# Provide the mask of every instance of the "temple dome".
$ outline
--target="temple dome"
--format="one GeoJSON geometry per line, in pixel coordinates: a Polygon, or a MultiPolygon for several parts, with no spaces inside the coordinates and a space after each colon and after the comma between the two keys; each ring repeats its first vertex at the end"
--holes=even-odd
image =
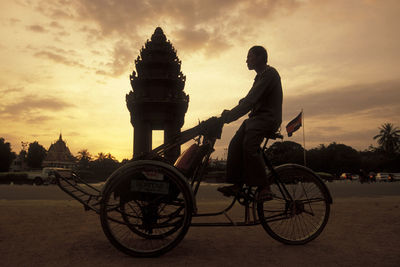
{"type": "Polygon", "coordinates": [[[49,147],[47,155],[43,162],[43,166],[46,167],[62,167],[67,168],[72,167],[75,163],[75,159],[71,153],[65,142],[62,138],[62,136],[60,133],[59,139],[49,147]]]}

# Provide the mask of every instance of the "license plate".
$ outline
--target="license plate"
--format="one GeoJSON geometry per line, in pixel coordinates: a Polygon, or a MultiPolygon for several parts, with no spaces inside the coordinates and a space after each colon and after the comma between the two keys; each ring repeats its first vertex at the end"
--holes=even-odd
{"type": "Polygon", "coordinates": [[[157,181],[163,180],[164,176],[163,173],[162,173],[155,171],[143,171],[142,173],[147,179],[154,180],[159,180],[157,181]]]}
{"type": "Polygon", "coordinates": [[[131,191],[134,192],[154,193],[157,194],[168,194],[169,192],[169,183],[167,182],[154,181],[144,180],[132,180],[131,183],[131,191]]]}

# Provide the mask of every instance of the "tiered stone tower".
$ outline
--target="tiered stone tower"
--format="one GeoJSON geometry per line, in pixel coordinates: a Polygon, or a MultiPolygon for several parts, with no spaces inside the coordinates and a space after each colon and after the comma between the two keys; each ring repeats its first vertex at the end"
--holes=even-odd
{"type": "MultiPolygon", "coordinates": [[[[164,142],[168,141],[175,135],[179,133],[184,121],[184,117],[188,107],[189,96],[185,94],[184,89],[186,77],[181,73],[181,62],[177,56],[176,51],[170,42],[166,37],[160,27],[157,27],[149,42],[149,39],[142,48],[138,57],[135,61],[137,75],[134,70],[130,77],[132,89],[126,96],[127,106],[131,116],[131,123],[134,128],[134,157],[151,150],[152,144],[152,130],[164,130],[164,142]]],[[[176,149],[169,151],[165,156],[168,160],[172,162],[176,160],[180,153],[179,145],[176,149]]]]}

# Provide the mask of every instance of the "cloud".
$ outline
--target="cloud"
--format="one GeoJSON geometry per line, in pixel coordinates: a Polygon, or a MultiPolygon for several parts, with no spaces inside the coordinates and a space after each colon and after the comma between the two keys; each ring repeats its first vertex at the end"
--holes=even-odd
{"type": "MultiPolygon", "coordinates": [[[[295,10],[300,5],[300,1],[292,0],[285,1],[265,0],[250,0],[246,1],[236,0],[225,0],[216,2],[212,0],[164,0],[142,1],[122,0],[118,1],[100,0],[95,1],[87,0],[77,0],[69,1],[67,8],[61,8],[63,1],[49,1],[42,1],[38,10],[43,14],[53,19],[70,19],[93,25],[100,31],[102,36],[108,37],[117,36],[121,38],[127,38],[132,42],[148,37],[143,35],[143,29],[150,27],[149,25],[165,27],[175,34],[178,42],[182,45],[180,49],[200,50],[208,46],[219,46],[222,51],[230,47],[230,38],[237,36],[243,38],[250,35],[258,29],[259,22],[272,19],[275,14],[295,10]]],[[[87,25],[86,29],[91,28],[87,25]]]]}
{"type": "Polygon", "coordinates": [[[23,91],[25,89],[22,87],[11,87],[13,88],[1,89],[0,90],[0,94],[3,95],[14,93],[19,93],[23,91]]]}
{"type": "Polygon", "coordinates": [[[43,33],[46,32],[45,28],[39,25],[30,25],[26,27],[28,30],[39,33],[43,33]]]}
{"type": "Polygon", "coordinates": [[[356,127],[352,128],[348,128],[336,127],[337,129],[333,131],[327,131],[320,128],[324,127],[314,127],[312,131],[308,131],[306,136],[308,141],[312,141],[313,145],[319,144],[326,143],[324,144],[335,142],[351,144],[356,146],[359,148],[363,147],[366,148],[370,143],[374,142],[372,137],[378,133],[377,126],[374,125],[371,129],[361,131],[356,127]]]}
{"type": "MultiPolygon", "coordinates": [[[[306,135],[308,149],[322,143],[327,144],[334,142],[342,143],[350,145],[358,149],[365,149],[371,144],[376,144],[372,137],[378,133],[378,126],[386,122],[390,122],[396,125],[400,123],[398,115],[400,112],[400,106],[398,102],[400,98],[400,80],[392,80],[366,84],[355,84],[350,86],[334,88],[318,92],[311,92],[300,95],[294,95],[284,96],[284,116],[282,125],[282,129],[285,133],[285,124],[295,117],[303,107],[305,115],[306,135]]],[[[301,143],[302,141],[302,133],[300,132],[293,136],[292,140],[301,143]]]]}
{"type": "Polygon", "coordinates": [[[330,89],[318,92],[311,92],[300,95],[292,95],[284,97],[284,105],[285,113],[289,116],[295,117],[302,107],[307,114],[307,117],[330,118],[357,114],[372,117],[384,116],[391,117],[395,117],[400,111],[400,106],[398,102],[400,98],[400,80],[396,81],[386,81],[368,84],[355,84],[350,86],[330,89]]]}
{"type": "MultiPolygon", "coordinates": [[[[99,42],[114,43],[114,46],[110,52],[105,51],[110,58],[106,63],[97,64],[103,68],[95,70],[97,74],[115,77],[124,73],[129,63],[133,61],[136,54],[128,50],[134,47],[139,48],[151,35],[157,26],[161,26],[176,48],[183,52],[199,52],[208,57],[211,56],[216,57],[231,48],[237,40],[242,41],[252,37],[255,32],[259,31],[260,22],[272,20],[275,14],[297,9],[299,5],[296,0],[287,0],[283,5],[281,1],[269,0],[250,0],[246,1],[236,0],[223,0],[216,2],[212,0],[154,0],[150,1],[130,0],[111,1],[107,0],[67,0],[42,0],[35,9],[50,19],[48,27],[52,29],[56,40],[68,33],[63,25],[73,23],[79,32],[70,34],[85,34],[88,45],[99,42]],[[57,29],[61,30],[56,33],[57,29]]],[[[35,56],[48,59],[65,65],[85,67],[78,61],[52,50],[37,51],[35,56]]],[[[35,27],[31,29],[44,32],[44,28],[35,27]]]]}
{"type": "Polygon", "coordinates": [[[106,64],[106,65],[109,69],[109,71],[104,71],[103,67],[101,70],[97,70],[96,74],[106,75],[110,76],[117,77],[126,72],[128,67],[133,60],[134,58],[134,54],[129,44],[123,41],[119,41],[114,45],[112,55],[112,61],[106,64]]]}
{"type": "Polygon", "coordinates": [[[41,122],[55,118],[54,112],[59,112],[69,108],[76,106],[64,100],[59,98],[47,96],[43,97],[39,97],[35,95],[24,95],[12,103],[0,104],[0,117],[6,120],[23,120],[29,123],[37,122],[41,122]]]}
{"type": "Polygon", "coordinates": [[[28,117],[25,120],[26,123],[33,125],[41,125],[45,122],[51,121],[51,120],[55,119],[55,117],[47,115],[35,114],[30,113],[28,117]]]}
{"type": "Polygon", "coordinates": [[[210,38],[211,38],[209,33],[206,30],[202,29],[197,30],[189,29],[185,29],[181,30],[175,31],[175,34],[177,38],[177,42],[180,47],[187,47],[191,50],[198,50],[202,48],[206,45],[210,38]]]}
{"type": "Polygon", "coordinates": [[[63,100],[52,97],[42,97],[42,98],[32,95],[24,96],[14,103],[3,105],[2,112],[12,114],[19,114],[25,111],[35,109],[41,110],[58,111],[62,110],[66,108],[73,107],[74,105],[63,100]]]}
{"type": "Polygon", "coordinates": [[[64,29],[64,28],[61,24],[56,21],[52,21],[50,24],[51,27],[59,29],[64,29]]]}
{"type": "Polygon", "coordinates": [[[49,51],[41,50],[43,51],[36,52],[34,55],[35,57],[48,59],[54,62],[70,66],[78,67],[85,68],[87,67],[76,60],[72,60],[68,58],[67,57],[68,53],[65,52],[67,51],[61,52],[53,51],[49,51]]]}
{"type": "MultiPolygon", "coordinates": [[[[55,1],[48,0],[44,0],[46,1],[41,1],[36,5],[35,9],[44,15],[57,20],[66,19],[71,19],[75,18],[73,9],[75,9],[71,6],[80,1],[57,0],[55,1]]],[[[32,3],[28,3],[29,6],[32,3]]]]}
{"type": "Polygon", "coordinates": [[[10,25],[13,26],[21,22],[21,20],[19,19],[14,18],[10,18],[9,21],[10,25]]]}

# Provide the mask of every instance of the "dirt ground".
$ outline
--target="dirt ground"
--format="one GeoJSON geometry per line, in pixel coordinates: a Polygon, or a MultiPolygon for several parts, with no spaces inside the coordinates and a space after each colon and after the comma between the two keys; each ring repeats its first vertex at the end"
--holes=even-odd
{"type": "Polygon", "coordinates": [[[400,195],[389,197],[359,198],[337,198],[332,206],[330,219],[326,228],[318,238],[307,245],[299,246],[289,246],[281,244],[268,236],[261,226],[249,227],[222,227],[201,228],[191,227],[182,242],[170,252],[158,258],[142,259],[129,257],[120,252],[109,243],[102,231],[98,215],[92,212],[84,212],[82,206],[71,200],[0,200],[0,244],[1,266],[365,266],[400,266],[400,195]]]}

